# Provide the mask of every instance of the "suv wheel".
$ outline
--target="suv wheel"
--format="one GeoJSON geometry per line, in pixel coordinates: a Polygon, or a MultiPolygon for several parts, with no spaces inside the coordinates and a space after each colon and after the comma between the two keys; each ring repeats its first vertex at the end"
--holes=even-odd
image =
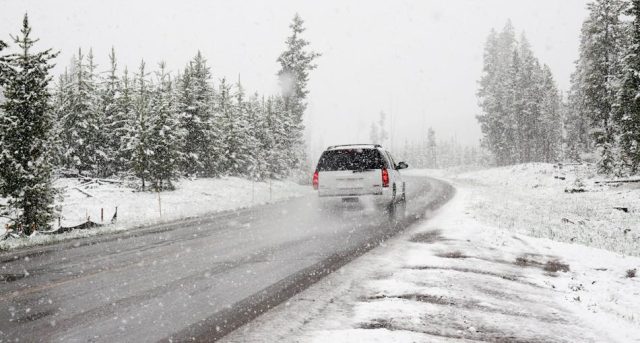
{"type": "Polygon", "coordinates": [[[405,220],[406,216],[406,201],[404,195],[398,199],[393,201],[387,205],[387,212],[390,223],[395,226],[399,224],[405,220]]]}

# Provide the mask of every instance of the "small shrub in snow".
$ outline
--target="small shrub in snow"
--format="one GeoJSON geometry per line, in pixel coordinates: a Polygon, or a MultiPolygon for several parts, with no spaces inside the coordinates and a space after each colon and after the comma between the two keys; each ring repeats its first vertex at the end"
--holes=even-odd
{"type": "Polygon", "coordinates": [[[630,269],[626,271],[626,277],[629,278],[634,278],[636,275],[637,269],[633,268],[635,269],[630,269]]]}
{"type": "Polygon", "coordinates": [[[554,261],[549,261],[545,264],[544,269],[545,271],[552,272],[556,272],[560,271],[564,272],[568,272],[570,269],[569,265],[561,262],[557,260],[552,260],[554,261]]]}

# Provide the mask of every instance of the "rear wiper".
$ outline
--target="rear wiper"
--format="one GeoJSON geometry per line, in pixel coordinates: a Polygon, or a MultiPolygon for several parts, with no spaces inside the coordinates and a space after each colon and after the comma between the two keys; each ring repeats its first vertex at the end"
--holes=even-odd
{"type": "Polygon", "coordinates": [[[356,170],[352,170],[353,173],[359,173],[367,171],[370,171],[374,169],[358,169],[356,170]]]}

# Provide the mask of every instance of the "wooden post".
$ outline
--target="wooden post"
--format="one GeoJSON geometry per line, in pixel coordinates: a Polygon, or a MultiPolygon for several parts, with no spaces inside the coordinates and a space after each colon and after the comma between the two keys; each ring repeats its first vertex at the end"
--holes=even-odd
{"type": "Polygon", "coordinates": [[[157,191],[158,199],[159,210],[160,218],[162,218],[162,213],[161,200],[160,191],[157,191]]]}
{"type": "Polygon", "coordinates": [[[252,177],[252,199],[251,203],[253,207],[254,204],[255,202],[255,177],[252,177]]]}
{"type": "Polygon", "coordinates": [[[104,210],[105,209],[101,208],[101,215],[100,213],[101,222],[105,221],[104,220],[104,210]]]}

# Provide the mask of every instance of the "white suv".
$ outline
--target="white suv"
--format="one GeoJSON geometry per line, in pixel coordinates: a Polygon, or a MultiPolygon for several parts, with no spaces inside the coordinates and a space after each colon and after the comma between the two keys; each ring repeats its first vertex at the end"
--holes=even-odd
{"type": "Polygon", "coordinates": [[[313,179],[313,186],[318,192],[319,197],[324,198],[332,197],[346,200],[364,198],[364,197],[373,199],[375,203],[387,205],[394,207],[396,203],[405,201],[405,183],[399,170],[409,167],[404,161],[396,164],[391,154],[380,145],[374,144],[359,144],[357,145],[341,145],[328,147],[320,157],[313,179]]]}

